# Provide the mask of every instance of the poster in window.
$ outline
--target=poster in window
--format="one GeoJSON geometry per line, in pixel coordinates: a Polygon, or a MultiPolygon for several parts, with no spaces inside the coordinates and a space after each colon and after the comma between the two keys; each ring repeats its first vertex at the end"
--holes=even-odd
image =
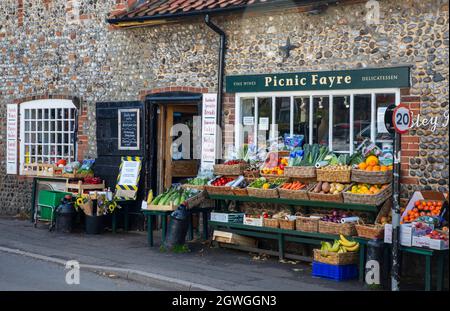
{"type": "Polygon", "coordinates": [[[118,150],[140,150],[140,126],[139,109],[118,109],[118,124],[119,122],[118,131],[118,150]]]}

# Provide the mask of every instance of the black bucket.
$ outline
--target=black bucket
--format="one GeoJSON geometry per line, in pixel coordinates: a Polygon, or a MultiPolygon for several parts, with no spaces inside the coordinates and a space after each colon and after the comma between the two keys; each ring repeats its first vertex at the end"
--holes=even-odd
{"type": "Polygon", "coordinates": [[[164,243],[166,248],[171,249],[176,246],[181,246],[185,244],[185,240],[189,225],[189,216],[185,206],[181,205],[178,209],[171,214],[170,221],[168,229],[168,234],[165,242],[164,243]]]}
{"type": "Polygon", "coordinates": [[[104,216],[91,216],[85,215],[85,232],[88,234],[100,234],[103,232],[104,228],[103,220],[104,216]]]}
{"type": "Polygon", "coordinates": [[[56,230],[57,232],[66,233],[71,233],[73,228],[74,219],[75,213],[66,213],[56,212],[56,230]]]}

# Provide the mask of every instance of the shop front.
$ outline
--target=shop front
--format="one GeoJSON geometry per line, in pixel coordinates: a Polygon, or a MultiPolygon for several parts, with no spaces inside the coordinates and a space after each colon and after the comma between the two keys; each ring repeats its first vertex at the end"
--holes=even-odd
{"type": "Polygon", "coordinates": [[[399,67],[326,72],[257,75],[253,76],[227,76],[227,93],[235,93],[235,129],[235,143],[237,148],[244,144],[253,144],[260,147],[273,140],[286,135],[304,135],[306,143],[317,143],[328,146],[330,150],[342,154],[352,154],[364,140],[368,139],[375,142],[381,147],[393,142],[384,125],[384,112],[389,105],[401,103],[401,89],[408,89],[410,85],[409,67],[399,67]],[[279,130],[275,136],[275,126],[279,130]]]}

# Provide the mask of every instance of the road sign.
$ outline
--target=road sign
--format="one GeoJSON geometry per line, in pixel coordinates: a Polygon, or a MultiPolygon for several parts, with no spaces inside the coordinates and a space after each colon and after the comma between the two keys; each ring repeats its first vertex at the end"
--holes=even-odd
{"type": "Polygon", "coordinates": [[[400,134],[405,134],[410,128],[412,124],[412,116],[411,112],[408,107],[405,106],[401,104],[395,108],[392,115],[392,122],[396,131],[400,134]]]}

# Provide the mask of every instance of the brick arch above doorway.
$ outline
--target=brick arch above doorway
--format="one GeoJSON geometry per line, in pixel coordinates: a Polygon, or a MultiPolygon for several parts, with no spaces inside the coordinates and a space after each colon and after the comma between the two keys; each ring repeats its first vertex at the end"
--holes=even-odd
{"type": "Polygon", "coordinates": [[[142,90],[139,95],[139,96],[141,100],[145,100],[147,95],[153,94],[171,92],[180,92],[201,93],[208,93],[210,90],[208,88],[194,87],[190,87],[170,86],[172,87],[157,88],[149,90],[142,90]]]}

